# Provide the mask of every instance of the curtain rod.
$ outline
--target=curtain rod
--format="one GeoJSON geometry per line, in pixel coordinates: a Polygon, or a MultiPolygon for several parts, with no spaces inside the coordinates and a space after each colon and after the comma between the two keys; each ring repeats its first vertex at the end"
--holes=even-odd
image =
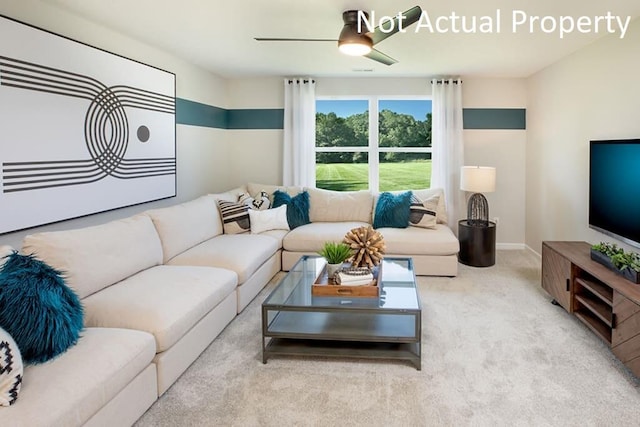
{"type": "Polygon", "coordinates": [[[435,83],[438,84],[450,83],[457,84],[461,84],[462,82],[462,80],[455,79],[453,80],[441,79],[443,80],[438,79],[440,80],[435,80],[435,83]]]}
{"type": "MultiPolygon", "coordinates": [[[[288,84],[296,83],[300,83],[300,79],[292,80],[291,78],[289,81],[288,79],[288,84]]],[[[304,83],[309,83],[311,81],[313,83],[315,83],[315,80],[312,79],[312,80],[305,79],[301,81],[304,83]]]]}

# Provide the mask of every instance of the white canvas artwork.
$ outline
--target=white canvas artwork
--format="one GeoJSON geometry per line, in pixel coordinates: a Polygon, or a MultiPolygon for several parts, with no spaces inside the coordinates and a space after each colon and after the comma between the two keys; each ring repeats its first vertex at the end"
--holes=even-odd
{"type": "Polygon", "coordinates": [[[0,234],[169,197],[176,196],[175,74],[137,62],[7,18],[0,16],[0,234]]]}

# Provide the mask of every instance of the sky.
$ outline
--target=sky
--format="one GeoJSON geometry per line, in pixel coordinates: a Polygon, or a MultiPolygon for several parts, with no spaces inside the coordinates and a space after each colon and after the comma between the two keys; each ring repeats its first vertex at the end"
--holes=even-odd
{"type": "MultiPolygon", "coordinates": [[[[426,114],[431,111],[432,104],[430,100],[379,100],[379,110],[388,109],[399,113],[412,115],[415,119],[420,121],[425,120],[426,114]]],[[[340,117],[347,117],[354,114],[367,111],[368,107],[368,100],[316,100],[316,111],[320,113],[326,113],[333,112],[340,117]]]]}

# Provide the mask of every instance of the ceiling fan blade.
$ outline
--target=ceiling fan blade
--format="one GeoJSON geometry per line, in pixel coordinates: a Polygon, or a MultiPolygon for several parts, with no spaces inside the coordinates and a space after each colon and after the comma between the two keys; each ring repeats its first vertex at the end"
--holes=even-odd
{"type": "Polygon", "coordinates": [[[398,62],[398,61],[383,53],[375,49],[372,49],[371,52],[363,56],[389,66],[394,64],[398,62]]]}
{"type": "Polygon", "coordinates": [[[294,42],[308,42],[313,41],[332,42],[336,42],[339,40],[335,39],[328,39],[306,38],[265,38],[255,37],[254,40],[259,41],[274,42],[272,41],[279,42],[277,41],[294,42]]]}
{"type": "MultiPolygon", "coordinates": [[[[397,15],[393,21],[393,30],[388,32],[383,32],[380,26],[376,27],[371,35],[371,38],[374,45],[384,40],[399,31],[399,19],[397,15]]],[[[419,20],[422,12],[421,6],[414,6],[414,7],[406,11],[402,14],[405,17],[402,21],[402,28],[405,29],[419,20]]],[[[385,28],[390,28],[390,24],[388,23],[383,26],[385,28]]]]}

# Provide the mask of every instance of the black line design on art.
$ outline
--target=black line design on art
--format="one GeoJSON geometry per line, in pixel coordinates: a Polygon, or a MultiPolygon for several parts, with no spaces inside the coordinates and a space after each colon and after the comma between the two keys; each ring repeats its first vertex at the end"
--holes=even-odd
{"type": "MultiPolygon", "coordinates": [[[[135,179],[176,174],[176,157],[131,159],[126,157],[129,140],[129,124],[125,108],[133,108],[175,115],[175,97],[123,85],[108,87],[92,77],[0,55],[0,86],[36,91],[88,100],[89,104],[84,120],[84,139],[89,158],[42,161],[3,162],[3,193],[86,184],[98,181],[108,176],[120,179],[135,179]]],[[[148,130],[145,126],[145,135],[148,140],[148,130]]]]}

